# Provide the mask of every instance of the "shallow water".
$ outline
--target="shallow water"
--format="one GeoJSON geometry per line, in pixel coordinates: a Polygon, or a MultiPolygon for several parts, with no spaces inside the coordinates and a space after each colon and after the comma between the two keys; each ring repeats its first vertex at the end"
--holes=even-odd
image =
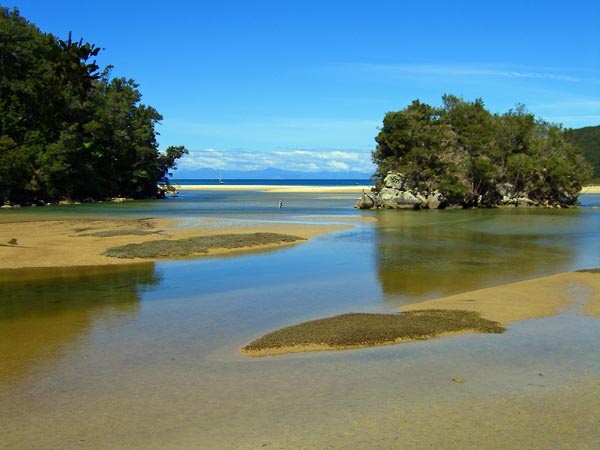
{"type": "MultiPolygon", "coordinates": [[[[524,406],[537,405],[537,395],[600,376],[600,321],[576,315],[574,310],[558,317],[517,323],[502,335],[472,335],[370,349],[299,354],[257,359],[239,355],[239,348],[265,332],[305,320],[351,311],[389,311],[402,304],[507,282],[600,265],[600,196],[583,196],[584,208],[564,211],[505,210],[481,211],[364,212],[352,209],[354,195],[235,193],[188,193],[166,201],[42,208],[10,212],[11,217],[97,216],[176,217],[194,220],[213,216],[235,220],[332,221],[365,215],[376,217],[376,223],[358,222],[353,229],[325,235],[293,247],[235,257],[204,258],[109,268],[0,271],[0,435],[7,448],[417,448],[456,435],[445,447],[475,448],[485,444],[472,437],[487,425],[472,423],[457,428],[456,404],[477,412],[480,405],[498,404],[514,396],[532,400],[524,406]],[[275,206],[281,198],[285,205],[281,211],[275,206]]],[[[566,424],[561,436],[587,444],[600,444],[600,435],[565,417],[547,418],[566,424]]],[[[540,421],[530,437],[513,433],[514,442],[535,447],[550,435],[540,421]]],[[[598,397],[587,397],[593,412],[598,397]]],[[[487,448],[503,448],[487,440],[487,448]]]]}

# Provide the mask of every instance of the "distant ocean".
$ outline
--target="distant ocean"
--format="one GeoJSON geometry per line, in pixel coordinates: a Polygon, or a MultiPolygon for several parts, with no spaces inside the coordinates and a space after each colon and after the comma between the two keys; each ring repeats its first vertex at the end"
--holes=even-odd
{"type": "MultiPolygon", "coordinates": [[[[224,179],[222,184],[229,185],[258,185],[281,186],[343,186],[366,185],[372,185],[373,183],[369,178],[363,179],[224,179]]],[[[172,179],[170,184],[189,185],[219,185],[219,179],[172,179]]]]}

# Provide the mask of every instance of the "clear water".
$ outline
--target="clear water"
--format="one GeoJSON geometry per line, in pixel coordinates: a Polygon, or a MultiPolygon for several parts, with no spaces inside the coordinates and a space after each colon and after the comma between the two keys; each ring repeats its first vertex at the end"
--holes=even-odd
{"type": "Polygon", "coordinates": [[[178,217],[193,221],[209,217],[243,220],[335,222],[368,215],[376,222],[357,221],[352,229],[321,236],[299,246],[236,257],[205,258],[112,268],[0,271],[0,434],[7,448],[417,448],[416,434],[404,435],[404,446],[397,446],[398,424],[391,420],[402,410],[416,411],[443,402],[457,402],[483,395],[524,394],[544,376],[544,385],[550,388],[581,376],[600,376],[600,321],[568,314],[554,318],[518,323],[501,335],[475,335],[363,350],[309,353],[255,359],[239,355],[239,348],[265,332],[298,322],[349,311],[390,311],[401,305],[443,295],[570,270],[600,266],[600,195],[586,195],[579,210],[529,210],[381,212],[353,210],[353,194],[272,194],[260,192],[213,193],[184,191],[179,197],[157,202],[63,206],[12,211],[0,220],[66,216],[178,217]],[[458,390],[451,380],[454,376],[468,381],[458,390]]]}

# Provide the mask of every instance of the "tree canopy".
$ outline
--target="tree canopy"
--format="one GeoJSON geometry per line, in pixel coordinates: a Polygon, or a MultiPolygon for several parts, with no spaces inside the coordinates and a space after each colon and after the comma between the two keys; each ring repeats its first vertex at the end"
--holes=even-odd
{"type": "Polygon", "coordinates": [[[536,119],[522,104],[502,115],[489,113],[481,99],[466,101],[454,95],[444,95],[442,107],[433,107],[416,100],[402,110],[385,114],[383,125],[375,139],[378,145],[371,155],[377,167],[376,177],[381,181],[388,172],[399,172],[416,189],[422,192],[441,192],[451,203],[466,206],[495,206],[503,196],[525,196],[537,202],[549,201],[567,205],[575,202],[584,182],[588,180],[592,172],[580,149],[567,140],[567,131],[560,126],[536,119]]]}
{"type": "Polygon", "coordinates": [[[593,177],[600,180],[600,126],[592,126],[576,129],[568,130],[567,136],[569,141],[575,145],[583,149],[586,159],[592,166],[594,170],[593,177]]]}
{"type": "Polygon", "coordinates": [[[40,30],[21,16],[18,10],[0,7],[0,202],[27,203],[54,201],[62,199],[79,200],[91,199],[96,200],[119,196],[138,198],[156,197],[158,183],[167,182],[168,172],[176,167],[176,161],[188,151],[182,146],[171,146],[163,153],[158,150],[156,124],[163,118],[155,109],[142,103],[138,85],[131,79],[110,77],[111,66],[101,70],[94,59],[101,50],[93,44],[73,41],[70,35],[66,41],[40,30]]]}

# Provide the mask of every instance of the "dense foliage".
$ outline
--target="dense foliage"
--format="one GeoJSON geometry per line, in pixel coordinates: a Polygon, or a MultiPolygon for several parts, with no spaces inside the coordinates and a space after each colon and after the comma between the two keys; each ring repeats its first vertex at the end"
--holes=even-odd
{"type": "Polygon", "coordinates": [[[582,148],[586,159],[592,166],[594,171],[593,178],[600,179],[600,126],[595,126],[569,130],[566,137],[570,142],[579,147],[582,148]]]}
{"type": "Polygon", "coordinates": [[[581,150],[566,139],[566,131],[560,126],[538,120],[521,105],[503,115],[491,114],[479,98],[471,103],[453,95],[444,95],[442,107],[433,107],[416,100],[401,111],[387,113],[376,139],[378,145],[372,155],[377,167],[377,177],[381,180],[389,172],[399,172],[408,180],[413,188],[422,192],[441,192],[451,203],[466,206],[496,206],[503,197],[525,196],[536,202],[548,201],[563,204],[574,204],[582,185],[591,176],[591,168],[585,160],[581,150]]]}
{"type": "Polygon", "coordinates": [[[115,197],[149,198],[157,195],[157,183],[165,182],[169,170],[175,168],[176,160],[188,151],[182,146],[169,147],[164,153],[158,151],[155,124],[163,118],[154,108],[142,104],[138,85],[131,79],[109,77],[110,67],[101,71],[94,59],[101,49],[87,43],[61,40],[40,30],[21,16],[18,11],[0,7],[0,202],[31,203],[68,199],[73,200],[100,199],[115,197]]]}

